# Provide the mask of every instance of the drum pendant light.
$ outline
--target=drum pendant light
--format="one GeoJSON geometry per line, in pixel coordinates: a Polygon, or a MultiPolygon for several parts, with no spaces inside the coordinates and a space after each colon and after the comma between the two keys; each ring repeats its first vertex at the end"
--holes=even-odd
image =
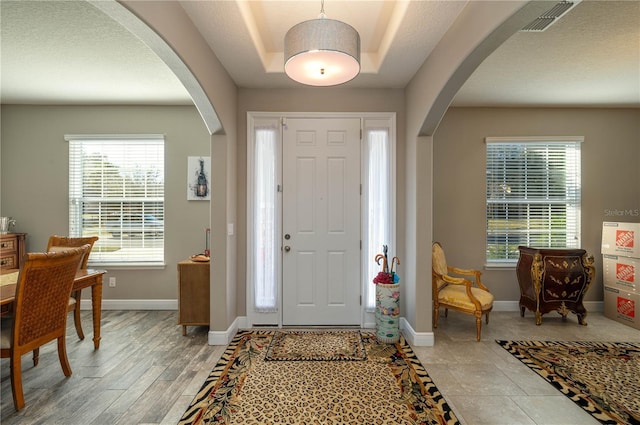
{"type": "Polygon", "coordinates": [[[328,19],[324,13],[324,0],[321,4],[321,13],[319,18],[302,22],[292,27],[285,36],[284,47],[285,72],[289,78],[306,85],[317,86],[332,86],[345,83],[356,77],[360,71],[360,37],[357,31],[351,26],[338,20],[328,19]]]}

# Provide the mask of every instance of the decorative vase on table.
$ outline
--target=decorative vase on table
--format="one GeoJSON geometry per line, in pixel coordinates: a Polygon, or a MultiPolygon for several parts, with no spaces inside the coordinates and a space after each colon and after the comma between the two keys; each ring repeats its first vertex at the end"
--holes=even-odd
{"type": "Polygon", "coordinates": [[[378,341],[384,343],[394,343],[399,341],[400,334],[399,325],[400,308],[399,305],[399,295],[400,293],[399,284],[386,284],[378,283],[376,286],[376,309],[375,313],[376,323],[376,333],[378,341]]]}

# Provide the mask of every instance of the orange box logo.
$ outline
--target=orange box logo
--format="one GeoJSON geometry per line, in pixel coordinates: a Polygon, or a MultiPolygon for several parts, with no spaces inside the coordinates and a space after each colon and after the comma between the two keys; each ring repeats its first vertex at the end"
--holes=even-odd
{"type": "Polygon", "coordinates": [[[634,248],[634,231],[630,230],[616,230],[616,246],[621,247],[634,248]]]}
{"type": "Polygon", "coordinates": [[[635,268],[633,264],[616,263],[616,279],[619,280],[632,283],[635,281],[635,268]]]}
{"type": "Polygon", "coordinates": [[[617,297],[617,312],[620,314],[625,316],[629,318],[635,318],[635,302],[632,300],[620,297],[617,297]]]}

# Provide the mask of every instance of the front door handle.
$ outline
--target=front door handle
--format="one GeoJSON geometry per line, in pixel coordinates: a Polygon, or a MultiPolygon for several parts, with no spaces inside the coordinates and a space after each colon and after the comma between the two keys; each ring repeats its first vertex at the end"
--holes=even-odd
{"type": "Polygon", "coordinates": [[[287,245],[288,246],[284,246],[284,248],[285,252],[289,252],[291,249],[291,247],[287,245]]]}

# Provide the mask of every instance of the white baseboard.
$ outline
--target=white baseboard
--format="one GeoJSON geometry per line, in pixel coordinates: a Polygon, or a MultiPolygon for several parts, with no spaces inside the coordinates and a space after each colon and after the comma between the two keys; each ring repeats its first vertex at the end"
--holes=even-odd
{"type": "MultiPolygon", "coordinates": [[[[178,310],[178,301],[175,299],[102,299],[102,310],[178,310]]],[[[90,299],[81,299],[81,310],[92,310],[92,303],[90,299]]]]}
{"type": "MultiPolygon", "coordinates": [[[[155,300],[141,299],[102,299],[102,310],[178,310],[178,301],[174,299],[155,300]]],[[[519,301],[494,301],[494,306],[493,311],[519,311],[519,301]]],[[[583,303],[587,311],[600,312],[604,311],[604,301],[584,301],[583,303]]],[[[92,306],[90,299],[81,299],[81,310],[91,310],[92,306]]],[[[239,328],[246,328],[247,318],[239,315],[239,328]]],[[[364,328],[375,328],[375,323],[365,323],[364,328]]]]}
{"type": "Polygon", "coordinates": [[[411,346],[434,346],[435,342],[434,332],[417,332],[413,329],[408,321],[404,317],[400,317],[400,328],[405,338],[411,346]]]}
{"type": "MultiPolygon", "coordinates": [[[[153,300],[137,299],[102,299],[102,310],[178,310],[178,301],[175,299],[153,300]]],[[[208,345],[228,345],[231,341],[239,329],[246,329],[248,324],[248,320],[246,316],[238,316],[226,330],[222,331],[209,331],[208,336],[208,345]]],[[[434,346],[435,341],[434,332],[416,332],[405,318],[400,317],[400,328],[410,345],[415,346],[434,346]]],[[[494,306],[493,311],[519,311],[519,301],[494,301],[494,306]]],[[[585,301],[584,304],[587,311],[598,312],[604,312],[604,301],[585,301]]],[[[87,299],[81,299],[81,310],[92,310],[91,300],[87,299]]],[[[364,328],[375,328],[375,323],[365,323],[364,328]]]]}
{"type": "Polygon", "coordinates": [[[240,327],[240,322],[246,322],[246,318],[237,317],[233,322],[226,330],[222,331],[214,331],[210,330],[208,334],[208,345],[220,345],[225,346],[229,344],[237,332],[240,327]]]}
{"type": "MultiPolygon", "coordinates": [[[[493,311],[519,311],[519,301],[494,301],[493,306],[493,311]]],[[[582,301],[588,313],[589,311],[596,312],[604,312],[604,301],[582,301]]]]}
{"type": "Polygon", "coordinates": [[[493,304],[493,310],[491,311],[519,311],[519,302],[517,301],[494,301],[493,304]]]}

